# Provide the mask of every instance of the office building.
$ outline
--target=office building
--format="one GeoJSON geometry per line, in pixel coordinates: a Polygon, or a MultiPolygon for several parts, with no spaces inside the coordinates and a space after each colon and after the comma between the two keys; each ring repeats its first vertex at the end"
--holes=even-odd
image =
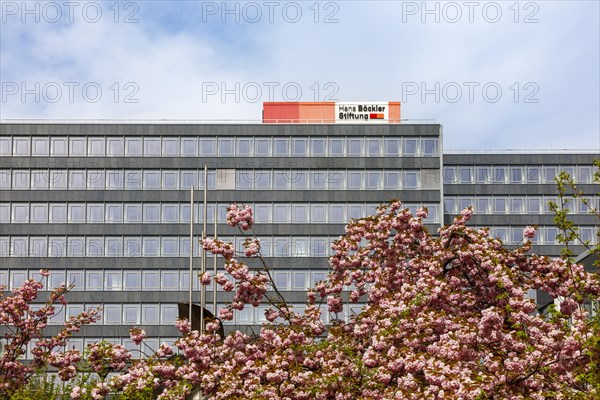
{"type": "MultiPolygon", "coordinates": [[[[131,349],[138,348],[128,338],[129,326],[141,326],[147,333],[150,347],[175,340],[179,334],[173,326],[178,313],[178,303],[188,302],[190,245],[194,247],[194,270],[199,268],[197,241],[203,222],[204,169],[207,165],[207,234],[212,237],[215,214],[219,238],[234,242],[239,249],[244,237],[225,223],[226,207],[233,201],[253,205],[256,231],[278,287],[292,304],[304,303],[306,289],[326,276],[329,244],[343,233],[346,221],[371,214],[379,204],[397,198],[412,210],[424,205],[431,211],[426,224],[433,233],[467,205],[475,206],[474,226],[491,226],[493,234],[511,245],[520,242],[525,225],[539,225],[534,250],[540,254],[558,255],[562,247],[556,240],[556,231],[547,202],[557,198],[554,177],[561,169],[570,173],[587,196],[598,206],[597,187],[592,184],[594,152],[493,152],[443,153],[441,124],[400,121],[400,103],[319,103],[297,104],[266,103],[262,123],[109,122],[3,121],[0,127],[0,284],[15,288],[29,277],[39,278],[39,268],[50,270],[47,290],[65,281],[76,285],[68,297],[70,304],[51,321],[49,332],[56,332],[64,319],[89,307],[102,306],[102,319],[70,341],[76,348],[101,339],[119,342],[131,349]],[[190,187],[195,187],[194,240],[190,241],[190,187]]],[[[581,202],[573,204],[573,217],[584,239],[595,240],[598,225],[581,202]]],[[[226,329],[245,329],[264,322],[264,307],[239,312],[226,329]]],[[[230,293],[216,291],[219,305],[231,297],[230,293]]],[[[194,302],[201,300],[194,272],[194,302]]],[[[208,308],[212,308],[212,285],[207,290],[208,308]]],[[[345,308],[345,318],[360,308],[345,308]]],[[[209,256],[208,269],[214,264],[209,256]]]]}

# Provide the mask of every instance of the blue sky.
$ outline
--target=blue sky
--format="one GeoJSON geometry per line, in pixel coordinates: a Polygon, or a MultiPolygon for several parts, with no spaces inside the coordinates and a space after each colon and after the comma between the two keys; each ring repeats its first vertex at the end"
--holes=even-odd
{"type": "Polygon", "coordinates": [[[444,125],[445,149],[600,149],[600,29],[599,1],[476,1],[472,2],[400,1],[263,1],[252,2],[168,1],[114,1],[74,2],[70,10],[63,2],[1,1],[0,45],[1,118],[108,119],[260,120],[262,101],[298,100],[303,101],[402,101],[402,118],[412,120],[434,120],[444,125]]]}

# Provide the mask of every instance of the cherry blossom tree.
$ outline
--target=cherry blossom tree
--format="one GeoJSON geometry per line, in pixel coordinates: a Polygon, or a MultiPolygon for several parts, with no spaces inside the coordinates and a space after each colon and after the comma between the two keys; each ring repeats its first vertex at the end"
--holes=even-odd
{"type": "MultiPolygon", "coordinates": [[[[6,399],[18,389],[27,383],[32,375],[50,365],[65,364],[61,372],[65,378],[71,378],[75,373],[75,368],[71,366],[79,360],[78,351],[62,351],[72,333],[80,331],[81,326],[95,322],[99,318],[97,310],[85,311],[78,315],[71,317],[57,335],[49,337],[44,333],[49,320],[55,315],[57,307],[63,307],[68,303],[64,296],[72,287],[63,283],[51,292],[47,301],[37,309],[31,304],[38,298],[38,293],[44,286],[42,282],[30,278],[19,288],[14,289],[10,295],[5,290],[4,286],[0,286],[0,326],[3,332],[4,345],[3,352],[0,356],[0,397],[6,399]],[[33,360],[28,363],[22,362],[30,342],[34,343],[32,351],[33,360]]],[[[48,276],[48,270],[40,270],[41,274],[44,278],[48,276]]]]}
{"type": "MultiPolygon", "coordinates": [[[[208,284],[212,278],[225,290],[234,291],[233,302],[219,312],[220,319],[231,319],[236,311],[267,301],[272,306],[265,313],[270,321],[283,320],[265,325],[255,337],[236,332],[222,340],[216,333],[218,321],[208,323],[204,334],[191,330],[188,321],[178,321],[177,326],[183,337],[175,344],[182,356],[178,365],[166,358],[173,350],[165,344],[160,355],[135,363],[127,372],[111,380],[112,389],[126,393],[151,384],[160,399],[181,399],[196,389],[213,399],[249,398],[266,399],[544,399],[588,398],[599,394],[593,386],[577,378],[590,367],[589,341],[592,332],[583,303],[600,295],[600,282],[598,277],[585,272],[582,266],[529,253],[535,228],[525,228],[522,246],[509,250],[497,239],[491,238],[487,229],[476,229],[466,226],[473,212],[468,208],[449,226],[432,235],[422,224],[428,210],[420,208],[414,216],[396,200],[370,217],[353,221],[346,227],[346,234],[333,243],[329,277],[309,292],[305,313],[299,314],[287,305],[272,285],[268,267],[253,269],[238,260],[232,244],[210,239],[204,242],[204,248],[226,259],[225,270],[230,275],[202,276],[201,283],[208,284]],[[321,321],[320,304],[327,304],[329,313],[340,314],[346,302],[364,304],[362,311],[347,322],[339,319],[327,328],[321,321]],[[560,307],[551,307],[541,316],[527,293],[532,290],[541,290],[560,300],[560,307]]],[[[228,215],[230,225],[239,226],[242,232],[253,229],[250,208],[232,206],[228,215]]],[[[245,242],[244,257],[260,257],[260,241],[252,237],[245,242]]]]}

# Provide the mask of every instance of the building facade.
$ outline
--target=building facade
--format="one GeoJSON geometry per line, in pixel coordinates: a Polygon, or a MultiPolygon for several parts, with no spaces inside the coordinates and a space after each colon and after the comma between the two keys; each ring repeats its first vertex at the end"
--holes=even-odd
{"type": "MultiPolygon", "coordinates": [[[[51,321],[50,332],[57,331],[65,319],[89,307],[102,306],[102,319],[71,340],[71,345],[82,349],[86,343],[103,339],[120,343],[133,350],[138,349],[128,338],[128,328],[139,325],[148,333],[150,347],[175,340],[178,333],[173,325],[178,315],[178,303],[188,302],[190,246],[194,246],[194,271],[199,268],[197,245],[203,222],[204,169],[207,165],[208,236],[214,235],[215,217],[218,236],[241,247],[244,237],[225,223],[226,207],[232,202],[252,204],[255,214],[255,230],[278,287],[290,303],[301,307],[307,289],[326,277],[329,244],[343,233],[346,221],[371,214],[379,204],[400,198],[408,208],[429,207],[428,227],[433,233],[466,206],[473,205],[476,211],[471,224],[492,227],[492,233],[511,245],[520,242],[525,225],[539,225],[534,251],[557,256],[561,249],[547,201],[557,199],[554,177],[561,170],[567,171],[598,207],[597,187],[592,183],[594,153],[482,153],[443,154],[442,126],[434,123],[334,123],[299,124],[292,120],[284,124],[84,123],[0,123],[0,284],[14,288],[30,277],[39,278],[40,267],[51,271],[46,290],[66,281],[76,286],[68,296],[69,304],[51,321]],[[190,243],[190,187],[195,187],[194,238],[190,243]]],[[[595,240],[598,225],[583,204],[575,203],[573,216],[584,239],[595,240]]],[[[265,322],[264,307],[238,312],[227,329],[247,329],[265,322]]],[[[231,294],[216,290],[217,305],[229,300],[231,294]]],[[[207,287],[208,308],[212,309],[213,287],[207,287]]],[[[345,309],[343,319],[360,310],[358,306],[345,309]]],[[[201,299],[193,272],[194,301],[201,299]]],[[[214,262],[208,257],[208,270],[214,262]]]]}

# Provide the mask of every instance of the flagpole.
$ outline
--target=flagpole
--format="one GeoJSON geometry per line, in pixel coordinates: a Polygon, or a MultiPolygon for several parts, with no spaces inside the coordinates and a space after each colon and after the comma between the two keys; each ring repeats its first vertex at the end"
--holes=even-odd
{"type": "Polygon", "coordinates": [[[193,236],[194,212],[194,187],[193,184],[190,188],[190,239],[189,262],[189,309],[188,320],[191,328],[192,321],[192,317],[193,283],[193,249],[194,245],[193,236]]]}
{"type": "MultiPolygon", "coordinates": [[[[207,165],[205,165],[204,170],[204,195],[203,224],[202,240],[203,242],[207,235],[207,193],[208,179],[207,174],[208,172],[207,165]]],[[[200,323],[201,333],[204,333],[205,325],[204,315],[204,311],[206,304],[206,289],[205,285],[201,285],[201,308],[200,323]]],[[[203,275],[206,271],[206,252],[202,245],[202,255],[201,274],[203,275]]]]}
{"type": "MultiPolygon", "coordinates": [[[[217,310],[216,306],[217,300],[216,281],[214,284],[213,282],[213,315],[216,316],[217,314],[217,310]]],[[[214,221],[214,240],[218,239],[217,238],[217,231],[218,227],[217,223],[218,213],[218,208],[216,203],[215,202],[214,221]]],[[[216,277],[217,273],[217,258],[215,254],[213,257],[213,276],[216,277]]]]}

